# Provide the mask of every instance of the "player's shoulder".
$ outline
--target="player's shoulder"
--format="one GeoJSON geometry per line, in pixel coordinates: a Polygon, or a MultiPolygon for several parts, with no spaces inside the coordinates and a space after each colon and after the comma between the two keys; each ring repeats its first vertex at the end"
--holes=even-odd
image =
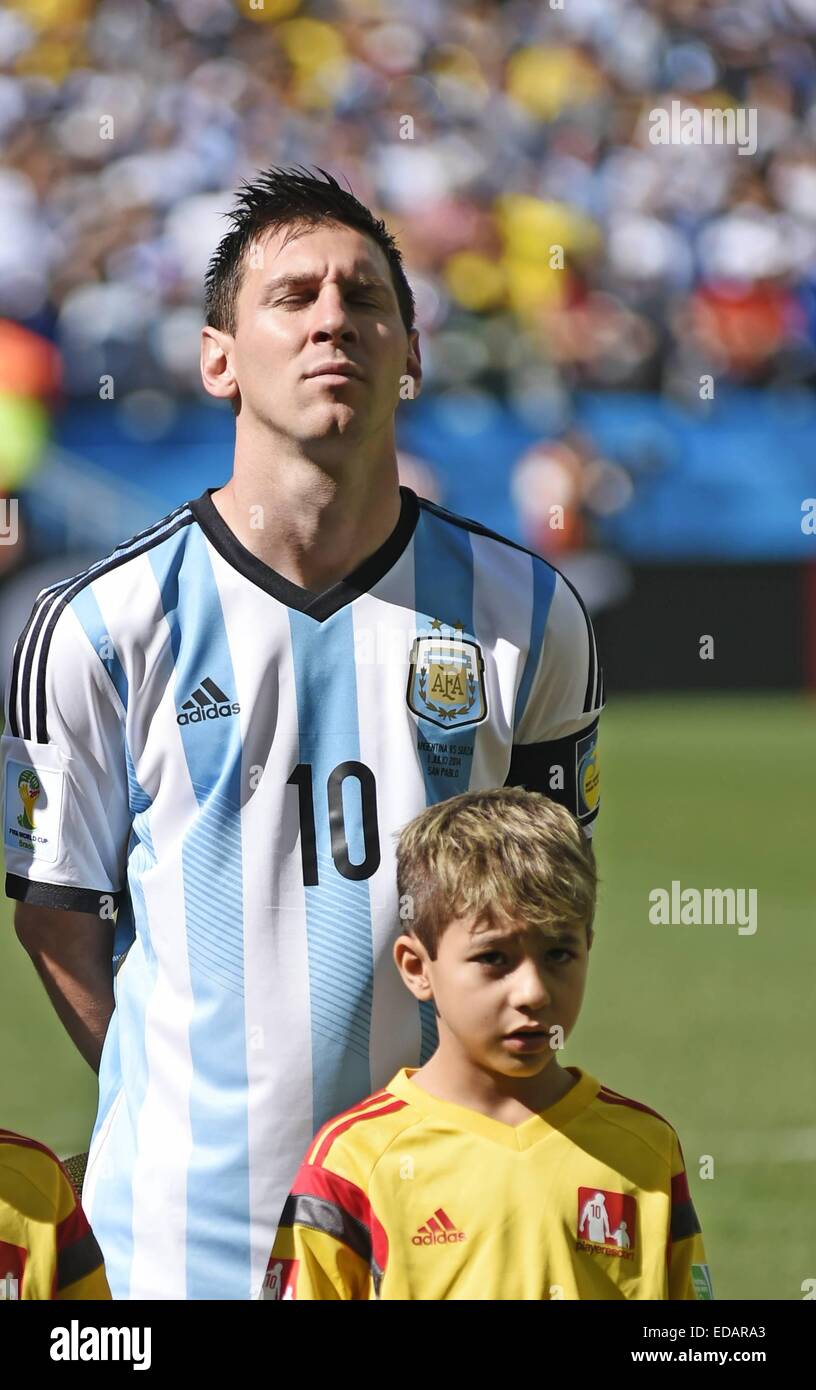
{"type": "Polygon", "coordinates": [[[335,1116],[324,1124],[316,1135],[306,1154],[305,1164],[337,1175],[364,1187],[381,1156],[408,1126],[415,1123],[418,1118],[409,1104],[386,1088],[373,1093],[348,1110],[335,1116]]]}
{"type": "Polygon", "coordinates": [[[469,535],[483,543],[487,549],[475,553],[474,560],[482,558],[489,571],[506,571],[508,580],[526,586],[531,581],[544,599],[553,624],[559,628],[568,640],[579,632],[590,631],[589,615],[579,591],[566,575],[542,555],[475,519],[461,515],[425,498],[418,497],[419,515],[427,515],[462,535],[469,535]],[[524,556],[531,563],[519,566],[518,559],[524,556]]]}
{"type": "Polygon", "coordinates": [[[134,596],[143,588],[144,559],[159,549],[177,549],[184,544],[196,519],[192,504],[187,502],[153,522],[150,526],[120,542],[108,553],[81,571],[57,583],[38,595],[38,602],[47,599],[58,610],[70,604],[78,608],[89,589],[100,596],[109,596],[121,607],[127,605],[130,597],[127,585],[130,580],[134,596]]]}
{"type": "Polygon", "coordinates": [[[12,1194],[11,1187],[17,1185],[16,1180],[22,1179],[27,1189],[34,1189],[39,1197],[37,1219],[51,1219],[64,1214],[64,1209],[73,1203],[73,1187],[56,1154],[44,1144],[12,1131],[0,1129],[0,1196],[9,1201],[12,1194]]]}
{"type": "Polygon", "coordinates": [[[508,555],[519,554],[529,556],[535,566],[559,576],[565,583],[569,583],[558,569],[537,552],[500,532],[474,519],[450,510],[431,500],[418,496],[419,511],[455,528],[496,543],[500,550],[505,549],[508,555]]]}
{"type": "Polygon", "coordinates": [[[593,1101],[593,1111],[596,1116],[613,1124],[639,1138],[657,1154],[668,1162],[679,1143],[677,1132],[669,1120],[655,1109],[632,1097],[624,1095],[601,1083],[593,1101]]]}

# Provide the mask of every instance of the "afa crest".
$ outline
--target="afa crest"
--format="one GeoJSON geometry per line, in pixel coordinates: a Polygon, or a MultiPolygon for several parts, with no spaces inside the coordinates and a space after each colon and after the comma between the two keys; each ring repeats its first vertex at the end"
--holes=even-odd
{"type": "Polygon", "coordinates": [[[484,660],[477,642],[454,636],[433,635],[415,638],[412,649],[407,695],[408,706],[418,716],[443,728],[462,727],[479,723],[488,716],[484,677],[484,660]]]}

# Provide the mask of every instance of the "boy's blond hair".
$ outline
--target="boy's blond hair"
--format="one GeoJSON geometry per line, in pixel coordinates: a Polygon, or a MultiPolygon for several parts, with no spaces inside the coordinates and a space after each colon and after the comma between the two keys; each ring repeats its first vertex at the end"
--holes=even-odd
{"type": "Polygon", "coordinates": [[[429,807],[404,827],[397,845],[397,880],[401,907],[407,907],[403,925],[421,940],[431,959],[435,959],[441,934],[453,918],[466,915],[511,916],[533,927],[582,926],[590,933],[595,907],[597,881],[593,849],[574,817],[562,806],[539,794],[516,786],[465,793],[429,807]]]}

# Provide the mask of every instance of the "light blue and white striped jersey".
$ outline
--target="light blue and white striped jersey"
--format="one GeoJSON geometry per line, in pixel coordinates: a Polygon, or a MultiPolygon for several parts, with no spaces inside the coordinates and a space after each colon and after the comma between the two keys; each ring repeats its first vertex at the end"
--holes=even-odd
{"type": "Polygon", "coordinates": [[[402,488],[401,518],[389,539],[352,574],[319,596],[292,584],[251,554],[227,527],[208,490],[75,577],[42,591],[14,651],[3,740],[6,894],[22,901],[116,918],[114,957],[115,1008],[106,1038],[83,1203],[102,1248],[114,1298],[252,1298],[261,1287],[281,1208],[303,1152],[321,1123],[383,1085],[402,1066],[419,1066],[436,1046],[434,1018],[403,986],[390,953],[400,925],[395,873],[396,834],[424,806],[466,790],[521,783],[563,800],[588,828],[598,809],[596,726],[604,698],[594,639],[581,599],[549,564],[525,549],[402,488]]]}

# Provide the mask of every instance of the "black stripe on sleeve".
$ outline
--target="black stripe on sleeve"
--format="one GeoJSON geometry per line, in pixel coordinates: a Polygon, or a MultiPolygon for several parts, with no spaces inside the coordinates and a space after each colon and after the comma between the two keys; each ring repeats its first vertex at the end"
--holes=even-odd
{"type": "Polygon", "coordinates": [[[7,897],[36,906],[76,911],[99,917],[101,900],[105,899],[106,905],[112,898],[114,908],[119,908],[121,897],[121,891],[107,890],[95,890],[65,885],[54,885],[27,879],[19,875],[7,873],[5,879],[5,892],[7,897]]]}
{"type": "Polygon", "coordinates": [[[597,717],[584,728],[561,739],[538,743],[513,745],[510,765],[504,786],[523,786],[529,790],[538,792],[563,805],[585,826],[593,822],[598,815],[599,805],[587,811],[580,802],[577,771],[577,744],[595,732],[600,724],[597,717]],[[550,786],[553,768],[563,769],[563,788],[550,786]]]}
{"type": "Polygon", "coordinates": [[[673,1206],[671,1216],[671,1238],[672,1242],[678,1241],[700,1233],[701,1229],[692,1200],[690,1198],[673,1206]]]}
{"type": "Polygon", "coordinates": [[[57,1288],[60,1292],[93,1272],[103,1264],[103,1255],[92,1231],[88,1230],[85,1235],[68,1247],[57,1251],[57,1288]]]}

